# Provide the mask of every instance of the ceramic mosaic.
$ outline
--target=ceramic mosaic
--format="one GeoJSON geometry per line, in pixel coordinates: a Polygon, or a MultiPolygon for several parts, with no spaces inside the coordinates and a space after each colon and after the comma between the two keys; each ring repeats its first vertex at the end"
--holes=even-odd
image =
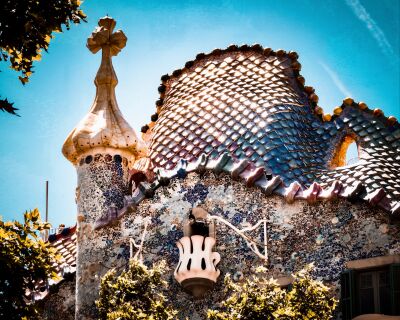
{"type": "MultiPolygon", "coordinates": [[[[268,219],[267,227],[268,245],[268,276],[281,277],[286,276],[313,261],[316,265],[315,277],[330,282],[337,290],[339,276],[345,265],[345,261],[400,253],[400,245],[398,240],[400,228],[391,223],[386,213],[378,209],[372,209],[361,203],[353,204],[343,200],[320,202],[312,206],[305,201],[299,201],[289,204],[279,196],[267,196],[255,188],[250,189],[240,182],[234,181],[226,174],[216,175],[210,171],[202,175],[191,173],[186,179],[174,179],[169,186],[158,189],[153,199],[142,200],[136,212],[124,216],[119,227],[107,227],[96,232],[98,239],[97,246],[101,243],[100,231],[108,235],[109,247],[128,246],[128,236],[139,242],[146,221],[150,222],[143,251],[145,262],[150,264],[161,259],[166,260],[170,268],[168,279],[171,285],[169,293],[170,299],[180,310],[180,318],[203,319],[206,309],[214,306],[224,299],[222,280],[225,273],[231,273],[236,281],[253,272],[255,267],[264,263],[247,246],[244,240],[226,226],[218,224],[216,237],[217,243],[214,250],[220,253],[221,261],[217,267],[222,271],[216,287],[205,299],[197,301],[184,292],[173,276],[173,271],[179,260],[178,249],[175,243],[183,236],[182,224],[190,209],[196,206],[203,208],[211,214],[223,217],[239,228],[252,225],[262,218],[268,219]]],[[[262,228],[252,232],[251,236],[262,244],[263,240],[262,228]]],[[[122,258],[119,254],[112,258],[126,262],[127,254],[122,258]]],[[[90,252],[87,252],[86,260],[90,260],[90,252]]],[[[102,250],[106,250],[106,246],[102,246],[102,250]]]]}
{"type": "Polygon", "coordinates": [[[108,216],[113,214],[124,206],[124,197],[127,193],[129,173],[126,159],[117,154],[96,154],[84,157],[77,168],[79,189],[77,193],[78,215],[78,229],[77,282],[76,292],[77,306],[76,310],[78,319],[93,318],[95,313],[93,302],[97,296],[99,279],[107,271],[111,268],[120,266],[125,264],[126,258],[130,250],[123,244],[117,246],[112,239],[117,238],[122,239],[122,234],[120,230],[104,229],[95,232],[93,228],[95,220],[104,215],[108,216]]]}
{"type": "Polygon", "coordinates": [[[296,52],[275,51],[256,45],[239,47],[234,45],[222,50],[218,49],[208,54],[199,54],[194,61],[188,62],[185,67],[161,78],[160,99],[157,103],[157,111],[150,124],[143,128],[145,138],[149,144],[149,157],[154,167],[173,169],[182,158],[193,162],[203,154],[215,159],[225,152],[239,160],[246,159],[258,167],[264,167],[267,175],[280,176],[286,186],[296,182],[306,188],[316,182],[328,188],[336,179],[348,186],[360,183],[364,186],[362,197],[366,200],[375,197],[374,201],[389,212],[400,212],[400,125],[394,117],[385,117],[380,109],[370,110],[364,102],[356,103],[349,97],[334,110],[334,115],[323,115],[313,88],[304,86],[304,78],[299,74],[300,66],[296,52]],[[346,167],[346,149],[350,140],[356,141],[359,151],[358,162],[346,167]]]}

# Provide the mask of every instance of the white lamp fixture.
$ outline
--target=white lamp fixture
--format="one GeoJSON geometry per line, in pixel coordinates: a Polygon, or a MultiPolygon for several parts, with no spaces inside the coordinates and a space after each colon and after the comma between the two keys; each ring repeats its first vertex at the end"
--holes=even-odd
{"type": "Polygon", "coordinates": [[[206,237],[199,235],[194,235],[190,237],[184,237],[177,242],[180,258],[178,265],[174,273],[175,279],[181,284],[185,291],[191,293],[194,297],[199,298],[203,296],[208,290],[212,289],[220,273],[220,272],[216,267],[220,260],[220,255],[216,252],[212,252],[212,249],[215,244],[215,239],[211,237],[206,237]]]}
{"type": "Polygon", "coordinates": [[[259,220],[255,225],[239,229],[221,217],[209,215],[204,209],[197,207],[192,209],[189,215],[189,219],[184,224],[184,237],[177,242],[180,258],[178,265],[174,273],[175,279],[181,284],[185,291],[191,293],[194,297],[199,298],[203,297],[205,293],[211,289],[215,284],[220,272],[216,267],[220,260],[220,253],[211,251],[216,241],[216,235],[215,220],[224,224],[245,240],[249,248],[261,259],[268,263],[268,254],[267,245],[268,243],[266,219],[259,220]],[[259,243],[246,235],[246,232],[250,232],[255,230],[263,225],[264,244],[259,243]],[[258,245],[264,246],[264,253],[260,252],[258,245]]]}
{"type": "Polygon", "coordinates": [[[185,291],[191,294],[196,298],[202,298],[207,291],[213,288],[220,273],[216,266],[220,260],[220,254],[212,251],[216,241],[214,237],[210,237],[210,231],[214,231],[213,225],[210,226],[207,221],[208,214],[204,209],[198,208],[194,208],[191,212],[189,218],[190,220],[185,224],[184,231],[185,236],[177,242],[180,257],[178,265],[174,273],[175,279],[181,284],[185,291]]]}

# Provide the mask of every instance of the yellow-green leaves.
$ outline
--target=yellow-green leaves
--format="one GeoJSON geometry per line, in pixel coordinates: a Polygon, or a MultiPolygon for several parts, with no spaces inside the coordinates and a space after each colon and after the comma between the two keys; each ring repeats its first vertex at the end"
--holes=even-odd
{"type": "Polygon", "coordinates": [[[47,50],[53,37],[52,33],[61,31],[63,26],[69,29],[71,23],[79,23],[86,20],[86,16],[80,7],[81,1],[62,0],[50,3],[51,5],[45,1],[28,0],[23,2],[23,4],[13,0],[6,0],[2,3],[3,9],[3,13],[9,13],[0,19],[0,21],[4,28],[2,30],[2,39],[0,49],[0,60],[10,60],[10,67],[16,71],[21,72],[20,81],[25,84],[32,73],[32,65],[33,61],[41,60],[41,49],[47,50]]]}
{"type": "Polygon", "coordinates": [[[129,320],[139,319],[164,320],[169,320],[176,319],[177,311],[170,306],[162,291],[167,289],[167,283],[162,277],[166,269],[166,265],[163,261],[154,265],[151,269],[136,260],[131,260],[127,270],[118,275],[116,270],[111,270],[102,278],[100,287],[99,300],[95,302],[99,312],[99,318],[106,320],[116,320],[120,319],[129,320]]]}
{"type": "Polygon", "coordinates": [[[294,281],[290,290],[281,289],[275,280],[269,279],[262,275],[267,270],[263,267],[257,268],[256,272],[257,276],[249,277],[240,283],[234,283],[228,274],[225,278],[226,292],[228,296],[222,304],[222,310],[209,310],[207,314],[209,320],[255,320],[259,319],[268,320],[276,319],[289,320],[324,320],[331,319],[337,302],[331,295],[329,288],[320,282],[312,279],[311,274],[313,266],[308,264],[304,269],[293,275],[294,281]]]}
{"type": "Polygon", "coordinates": [[[57,275],[53,266],[54,261],[57,260],[55,249],[51,248],[38,237],[38,231],[47,229],[51,226],[40,221],[40,215],[39,210],[35,209],[24,214],[24,224],[17,222],[19,221],[7,222],[0,221],[0,318],[15,319],[37,319],[36,305],[28,304],[25,298],[25,292],[27,288],[31,288],[35,282],[52,278],[57,279],[57,275]]]}
{"type": "Polygon", "coordinates": [[[36,222],[39,218],[40,220],[40,214],[38,209],[36,208],[32,211],[31,212],[31,218],[33,222],[36,222]]]}
{"type": "MultiPolygon", "coordinates": [[[[24,86],[28,81],[33,72],[33,62],[41,60],[43,50],[47,52],[54,32],[62,32],[63,25],[68,30],[72,23],[78,24],[82,21],[86,21],[86,16],[83,12],[80,7],[81,2],[68,0],[48,1],[26,0],[22,1],[8,0],[3,0],[0,21],[1,30],[0,49],[0,61],[4,61],[9,62],[10,68],[19,73],[18,78],[24,86]]],[[[16,115],[16,108],[6,99],[0,99],[0,110],[16,115]]]]}

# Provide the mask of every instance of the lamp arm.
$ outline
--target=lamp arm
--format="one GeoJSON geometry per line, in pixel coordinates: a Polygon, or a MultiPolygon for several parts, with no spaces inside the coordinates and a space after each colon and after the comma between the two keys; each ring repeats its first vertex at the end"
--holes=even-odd
{"type": "Polygon", "coordinates": [[[245,240],[247,244],[251,251],[252,251],[260,258],[266,261],[268,260],[267,239],[267,231],[266,224],[267,220],[263,219],[259,221],[253,226],[244,228],[240,230],[229,222],[222,218],[223,217],[210,215],[209,214],[208,219],[212,220],[216,220],[223,223],[234,231],[245,240]],[[252,231],[259,227],[262,224],[264,224],[264,254],[261,253],[257,247],[257,243],[245,234],[243,233],[245,232],[252,231]]]}
{"type": "Polygon", "coordinates": [[[147,228],[149,223],[148,220],[145,220],[144,223],[144,229],[142,233],[140,244],[137,244],[133,238],[131,238],[129,239],[130,247],[130,258],[136,260],[138,260],[138,256],[140,262],[143,262],[143,255],[142,255],[144,240],[145,242],[145,237],[147,232],[147,228]],[[138,249],[134,256],[133,255],[133,248],[134,246],[137,250],[138,249]]]}

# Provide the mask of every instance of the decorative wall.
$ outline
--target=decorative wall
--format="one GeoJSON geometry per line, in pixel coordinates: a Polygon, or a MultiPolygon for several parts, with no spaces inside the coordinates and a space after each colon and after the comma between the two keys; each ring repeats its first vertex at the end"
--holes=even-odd
{"type": "Polygon", "coordinates": [[[95,231],[94,222],[102,216],[112,215],[124,206],[124,197],[127,193],[128,187],[128,163],[127,159],[117,154],[97,154],[83,157],[77,166],[78,180],[77,200],[78,208],[78,240],[76,300],[77,298],[76,319],[94,319],[96,312],[94,302],[97,297],[100,278],[111,268],[120,266],[125,264],[130,250],[116,239],[124,239],[119,228],[110,227],[95,231]]]}
{"type": "Polygon", "coordinates": [[[68,277],[64,277],[63,281],[55,286],[51,287],[49,294],[42,300],[38,304],[38,308],[40,313],[41,319],[46,320],[58,319],[69,320],[75,320],[75,285],[76,279],[75,274],[69,274],[68,277]]]}
{"type": "MultiPolygon", "coordinates": [[[[120,248],[120,252],[114,251],[113,256],[108,255],[108,262],[118,264],[127,262],[126,250],[121,248],[128,248],[128,237],[132,237],[136,242],[140,241],[145,221],[150,222],[143,251],[145,262],[150,264],[161,259],[166,260],[170,268],[168,279],[171,284],[171,290],[167,292],[170,299],[180,310],[180,318],[200,319],[204,318],[206,310],[216,305],[224,299],[222,280],[226,273],[231,273],[234,279],[239,280],[253,272],[255,268],[263,263],[247,246],[244,240],[225,226],[217,224],[216,231],[217,243],[214,250],[220,253],[221,261],[218,266],[221,271],[221,275],[214,290],[205,299],[196,301],[189,295],[185,293],[173,277],[173,271],[179,260],[178,248],[174,243],[183,236],[182,223],[192,206],[200,206],[213,215],[221,216],[239,228],[253,225],[262,218],[268,219],[267,227],[268,243],[268,276],[282,277],[302,268],[306,264],[314,262],[316,266],[315,276],[330,283],[337,288],[339,276],[347,261],[385,255],[400,253],[400,245],[398,241],[400,230],[399,226],[390,221],[388,213],[372,208],[362,203],[353,203],[343,200],[320,202],[312,205],[300,200],[289,205],[281,196],[267,196],[255,188],[250,188],[226,175],[222,174],[218,176],[208,171],[202,175],[191,173],[183,180],[173,180],[169,186],[158,189],[153,199],[142,200],[135,212],[127,215],[120,222],[120,227],[100,229],[103,234],[81,255],[81,259],[96,256],[100,262],[99,252],[105,257],[108,248],[120,248]]],[[[260,230],[254,232],[250,235],[263,244],[263,233],[260,226],[260,230]]]]}

